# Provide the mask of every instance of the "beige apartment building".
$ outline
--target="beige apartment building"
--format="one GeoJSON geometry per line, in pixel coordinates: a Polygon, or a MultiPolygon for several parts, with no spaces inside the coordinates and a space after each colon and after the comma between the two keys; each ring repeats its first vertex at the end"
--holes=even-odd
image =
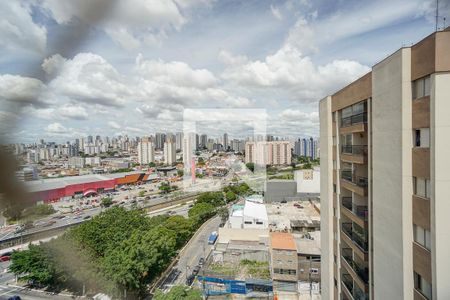
{"type": "Polygon", "coordinates": [[[154,145],[153,140],[149,137],[143,137],[140,141],[137,146],[138,159],[138,163],[142,165],[147,164],[151,163],[149,162],[154,162],[154,145]]]}
{"type": "Polygon", "coordinates": [[[261,141],[257,142],[246,142],[245,147],[245,163],[254,163],[260,165],[286,165],[291,164],[292,155],[291,152],[292,147],[290,141],[261,141]]]}
{"type": "Polygon", "coordinates": [[[450,299],[450,27],[445,30],[434,33],[414,45],[400,49],[374,66],[372,71],[334,94],[320,100],[321,197],[322,299],[377,299],[382,300],[415,299],[450,299]]]}

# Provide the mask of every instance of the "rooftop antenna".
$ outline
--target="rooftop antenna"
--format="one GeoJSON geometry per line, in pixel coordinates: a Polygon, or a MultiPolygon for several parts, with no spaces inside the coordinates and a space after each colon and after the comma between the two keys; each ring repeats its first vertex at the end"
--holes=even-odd
{"type": "Polygon", "coordinates": [[[436,33],[438,30],[438,26],[439,10],[439,0],[436,0],[436,15],[435,28],[436,33]]]}

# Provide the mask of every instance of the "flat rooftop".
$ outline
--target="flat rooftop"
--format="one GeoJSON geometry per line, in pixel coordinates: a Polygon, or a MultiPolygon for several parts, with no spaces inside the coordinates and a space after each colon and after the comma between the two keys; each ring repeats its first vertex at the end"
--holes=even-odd
{"type": "Polygon", "coordinates": [[[293,235],[289,233],[279,232],[271,232],[270,235],[270,244],[272,249],[289,250],[297,250],[296,244],[293,235]]]}
{"type": "Polygon", "coordinates": [[[270,203],[266,203],[267,215],[268,213],[269,228],[273,231],[285,231],[283,230],[292,231],[292,223],[302,224],[306,227],[315,227],[320,224],[320,215],[314,207],[309,201],[292,201],[285,203],[276,202],[270,203]],[[293,205],[297,203],[297,206],[293,205]]]}
{"type": "Polygon", "coordinates": [[[124,177],[128,175],[139,174],[144,172],[141,171],[134,171],[130,172],[107,174],[91,174],[76,176],[70,176],[58,178],[44,179],[37,180],[31,181],[26,181],[25,184],[26,187],[29,192],[36,192],[49,190],[63,188],[70,185],[83,184],[93,182],[104,181],[124,177]]]}

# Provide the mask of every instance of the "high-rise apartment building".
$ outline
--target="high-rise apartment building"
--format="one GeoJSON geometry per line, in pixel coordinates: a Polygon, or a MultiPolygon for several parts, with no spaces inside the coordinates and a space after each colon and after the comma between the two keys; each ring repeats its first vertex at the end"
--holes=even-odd
{"type": "Polygon", "coordinates": [[[175,140],[176,138],[176,150],[182,150],[183,144],[183,133],[181,132],[177,132],[176,135],[175,140]]]}
{"type": "Polygon", "coordinates": [[[229,145],[228,134],[226,133],[224,133],[223,138],[223,150],[226,151],[228,150],[229,145]]]}
{"type": "Polygon", "coordinates": [[[175,150],[176,145],[173,136],[169,136],[166,140],[164,144],[164,160],[166,165],[171,165],[175,163],[176,161],[176,148],[175,150]]]}
{"type": "Polygon", "coordinates": [[[291,145],[289,141],[272,141],[270,142],[263,141],[259,142],[246,142],[245,147],[245,163],[254,163],[260,165],[284,165],[291,164],[291,145]]]}
{"type": "Polygon", "coordinates": [[[147,164],[151,163],[149,162],[154,162],[154,144],[151,138],[147,137],[143,137],[140,141],[137,146],[138,158],[138,163],[142,165],[147,164]]]}
{"type": "Polygon", "coordinates": [[[450,284],[448,280],[450,267],[450,170],[450,28],[446,30],[434,33],[413,46],[402,48],[372,67],[372,71],[334,94],[320,100],[321,199],[322,299],[450,299],[450,284]]]}

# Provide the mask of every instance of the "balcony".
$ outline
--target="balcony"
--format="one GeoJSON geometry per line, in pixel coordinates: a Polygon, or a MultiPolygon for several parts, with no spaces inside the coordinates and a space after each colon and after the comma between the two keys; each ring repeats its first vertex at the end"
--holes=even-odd
{"type": "Polygon", "coordinates": [[[361,266],[356,262],[353,259],[352,253],[352,249],[348,248],[343,248],[342,251],[342,256],[343,258],[364,284],[368,284],[369,279],[368,268],[366,267],[361,266]]]}
{"type": "Polygon", "coordinates": [[[342,274],[342,283],[345,288],[344,290],[349,297],[350,299],[361,300],[366,300],[370,299],[368,294],[363,292],[358,286],[353,284],[353,280],[352,277],[348,274],[342,274]]]}
{"type": "Polygon", "coordinates": [[[345,286],[347,294],[353,299],[353,281],[352,277],[348,274],[342,274],[342,282],[343,286],[345,286]]]}
{"type": "Polygon", "coordinates": [[[348,127],[357,124],[366,124],[367,122],[367,112],[361,112],[363,113],[356,114],[351,116],[345,117],[341,119],[341,128],[344,127],[348,127]]]}
{"type": "Polygon", "coordinates": [[[342,170],[341,173],[341,179],[342,177],[341,185],[345,188],[362,196],[367,196],[368,179],[369,178],[360,176],[354,175],[352,171],[350,170],[342,170]]]}
{"type": "Polygon", "coordinates": [[[341,148],[341,160],[348,162],[354,163],[363,164],[367,161],[367,145],[342,145],[341,148]]]}
{"type": "Polygon", "coordinates": [[[342,223],[342,230],[362,252],[368,252],[368,244],[366,236],[367,236],[363,229],[357,229],[357,225],[353,226],[352,223],[342,223]]]}
{"type": "Polygon", "coordinates": [[[358,224],[359,226],[364,227],[366,222],[368,221],[368,207],[365,205],[357,205],[352,201],[352,197],[342,197],[341,203],[343,208],[345,208],[341,211],[350,219],[354,222],[358,224]]]}

